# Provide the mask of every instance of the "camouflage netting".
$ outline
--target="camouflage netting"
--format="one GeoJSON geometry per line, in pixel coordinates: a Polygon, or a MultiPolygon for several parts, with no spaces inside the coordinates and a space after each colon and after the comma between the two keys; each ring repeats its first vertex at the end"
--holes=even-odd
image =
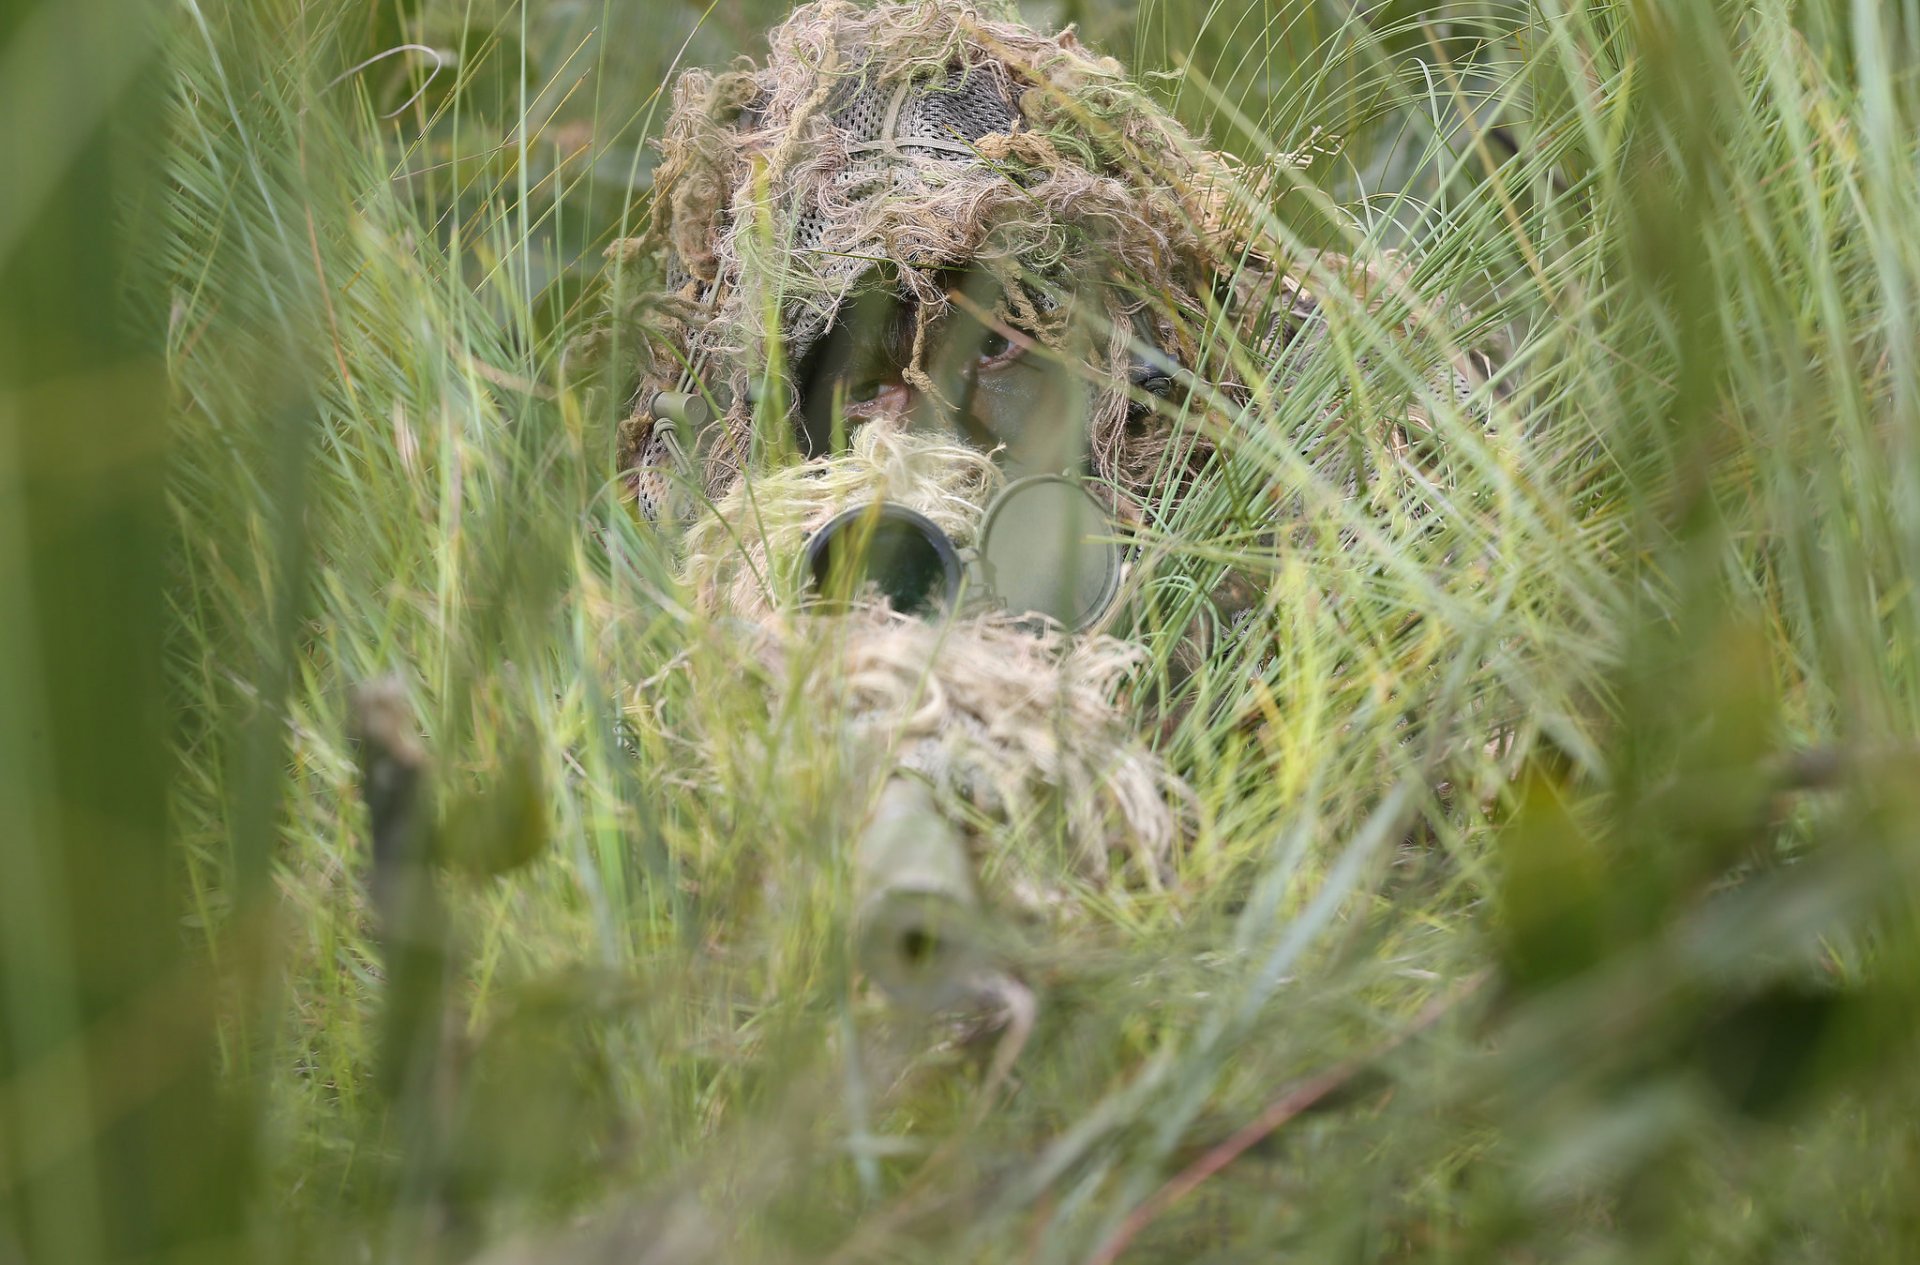
{"type": "MultiPolygon", "coordinates": [[[[891,4],[863,10],[841,0],[804,6],[771,35],[767,61],[717,74],[691,70],[677,82],[648,235],[616,249],[628,266],[652,268],[669,297],[647,305],[643,367],[624,441],[643,509],[657,509],[669,458],[647,409],[657,390],[707,387],[726,409],[702,434],[677,438],[695,452],[707,494],[720,494],[751,458],[754,400],[767,394],[769,377],[800,362],[857,284],[878,268],[918,304],[913,382],[931,390],[922,359],[926,333],[948,306],[944,277],[963,266],[993,274],[1005,296],[999,315],[1057,349],[1074,321],[1105,337],[1091,367],[1099,389],[1088,431],[1097,473],[1123,487],[1144,488],[1167,466],[1170,426],[1127,406],[1126,374],[1137,338],[1178,364],[1193,364],[1195,348],[1180,313],[1199,318],[1219,258],[1225,258],[1231,162],[1206,150],[1126,77],[1117,63],[1082,49],[1070,31],[1048,37],[958,3],[891,4]]],[[[769,405],[798,396],[789,381],[769,405]]]]}
{"type": "Polygon", "coordinates": [[[797,767],[802,760],[832,758],[826,779],[857,802],[900,771],[925,779],[947,819],[961,824],[994,902],[1042,914],[1067,913],[1064,876],[1158,886],[1168,879],[1175,842],[1188,829],[1192,793],[1139,735],[1119,697],[1143,655],[1139,647],[1105,635],[1069,639],[1000,614],[945,625],[899,615],[875,604],[835,618],[791,614],[737,626],[735,681],[761,676],[757,687],[835,740],[827,744],[786,742],[770,753],[767,729],[726,724],[698,733],[701,767],[756,785],[773,762],[790,778],[813,780],[821,771],[797,767]],[[1058,857],[1006,845],[1045,837],[1060,843],[1058,857]]]}
{"type": "MultiPolygon", "coordinates": [[[[949,806],[1011,821],[1062,804],[1075,870],[1105,874],[1110,855],[1134,859],[1121,872],[1153,882],[1165,873],[1188,793],[1141,739],[1119,693],[1139,650],[1107,637],[1042,634],[991,614],[935,625],[873,607],[836,621],[798,610],[803,542],[839,510],[883,497],[922,512],[964,548],[1003,475],[986,453],[873,420],[854,431],[848,451],[801,462],[794,453],[801,365],[855,291],[877,278],[915,301],[912,386],[935,392],[926,364],[927,332],[944,316],[955,271],[987,272],[999,285],[1001,317],[1088,370],[1096,390],[1087,434],[1097,483],[1122,521],[1168,482],[1189,479],[1229,417],[1177,430],[1168,413],[1142,407],[1129,377],[1143,358],[1192,372],[1223,302],[1238,345],[1266,380],[1244,384],[1207,365],[1213,401],[1275,399],[1328,341],[1328,313],[1394,309],[1397,328],[1442,325],[1391,259],[1356,264],[1324,255],[1296,271],[1253,228],[1261,182],[1200,145],[1111,62],[1082,50],[1070,32],[1048,37],[958,3],[856,5],[820,0],[773,32],[765,64],[685,74],[676,86],[647,235],[615,245],[615,323],[635,364],[613,365],[629,408],[621,454],[642,513],[656,518],[682,475],[715,504],[688,524],[679,561],[696,606],[759,645],[770,698],[854,699],[852,714],[822,730],[892,755],[854,761],[858,769],[908,768],[923,774],[949,806]],[[721,406],[709,422],[665,427],[653,418],[660,392],[694,392],[721,406]],[[1090,330],[1099,335],[1091,356],[1067,351],[1090,330]]],[[[1399,461],[1424,424],[1419,399],[1469,395],[1479,370],[1442,356],[1426,389],[1368,403],[1388,461],[1399,461]]],[[[1298,513],[1293,489],[1274,489],[1275,520],[1298,513]]],[[[1357,486],[1356,470],[1328,471],[1335,485],[1357,486]]],[[[1031,869],[1029,889],[1058,889],[1031,869]]]]}

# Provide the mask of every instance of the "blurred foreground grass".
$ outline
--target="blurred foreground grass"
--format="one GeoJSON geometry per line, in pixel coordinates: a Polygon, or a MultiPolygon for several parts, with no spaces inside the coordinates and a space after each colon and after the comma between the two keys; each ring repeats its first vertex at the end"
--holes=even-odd
{"type": "Polygon", "coordinates": [[[1197,834],[1167,893],[1084,892],[1087,913],[1018,948],[1039,1016],[1006,1087],[984,1085],[985,1050],[876,1006],[846,964],[848,806],[834,795],[831,728],[773,711],[680,601],[659,551],[614,493],[611,420],[562,353],[599,301],[600,248],[638,223],[668,68],[751,51],[774,8],[185,0],[151,14],[80,0],[10,11],[1,27],[11,190],[0,214],[0,586],[0,1261],[921,1259],[1920,1260],[1920,1107],[1913,1020],[1920,1003],[1920,345],[1913,326],[1920,275],[1920,22],[1901,6],[1793,3],[1052,6],[1155,81],[1188,120],[1248,159],[1318,140],[1314,165],[1249,208],[1294,248],[1404,249],[1420,293],[1470,301],[1480,324],[1433,335],[1501,347],[1510,395],[1489,424],[1434,401],[1443,488],[1339,487],[1322,460],[1370,438],[1325,426],[1323,407],[1424,376],[1367,312],[1333,314],[1350,354],[1251,404],[1218,485],[1160,522],[1152,592],[1168,613],[1230,565],[1271,579],[1261,616],[1186,686],[1192,706],[1162,744],[1200,793],[1197,834]],[[397,673],[433,753],[447,864],[419,987],[401,990],[373,939],[367,834],[345,713],[353,684],[397,673]],[[1278,553],[1250,528],[1243,487],[1296,493],[1306,527],[1278,553]],[[680,735],[735,734],[726,759],[680,735]],[[437,49],[353,66],[404,41],[437,49]]]}

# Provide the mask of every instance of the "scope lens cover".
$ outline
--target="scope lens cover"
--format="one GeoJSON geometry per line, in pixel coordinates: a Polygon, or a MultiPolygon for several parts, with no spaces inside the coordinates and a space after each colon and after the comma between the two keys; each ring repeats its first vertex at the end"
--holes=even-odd
{"type": "Polygon", "coordinates": [[[1075,632],[1087,629],[1107,613],[1119,593],[1123,556],[1109,516],[1078,481],[1059,475],[1036,475],[1011,483],[992,503],[983,522],[979,551],[987,583],[1011,612],[1047,615],[1075,632]]]}

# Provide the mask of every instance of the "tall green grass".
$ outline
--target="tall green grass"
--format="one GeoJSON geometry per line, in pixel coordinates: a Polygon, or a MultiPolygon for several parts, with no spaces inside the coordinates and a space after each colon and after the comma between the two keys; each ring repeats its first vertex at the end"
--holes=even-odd
{"type": "MultiPolygon", "coordinates": [[[[986,1071],[1005,1034],[904,1017],[870,998],[848,962],[848,804],[831,722],[769,697],[728,637],[691,615],[660,542],[621,505],[609,405],[567,350],[605,302],[601,247],[638,226],[671,69],[752,51],[776,8],[180,0],[147,28],[88,3],[93,98],[24,78],[19,170],[52,174],[1,221],[8,425],[0,455],[0,753],[0,1260],[1889,1260],[1915,1258],[1920,740],[1920,376],[1912,314],[1920,264],[1920,16],[1871,3],[1058,4],[1036,17],[1080,21],[1218,145],[1251,160],[1312,142],[1320,152],[1246,209],[1294,253],[1399,251],[1424,312],[1331,304],[1331,356],[1282,378],[1219,323],[1206,354],[1256,386],[1206,490],[1161,512],[1148,542],[1145,698],[1198,594],[1237,568],[1265,600],[1180,691],[1181,719],[1154,739],[1196,788],[1195,831],[1166,893],[1080,886],[1080,913],[1010,947],[1037,1005],[1008,1081],[986,1071]],[[349,736],[352,687],[393,676],[422,729],[442,821],[420,972],[403,988],[369,896],[369,831],[349,736]],[[1498,401],[1427,400],[1435,432],[1399,461],[1373,425],[1453,347],[1499,350],[1498,401]]],[[[76,48],[44,6],[4,31],[10,67],[76,48]]]]}

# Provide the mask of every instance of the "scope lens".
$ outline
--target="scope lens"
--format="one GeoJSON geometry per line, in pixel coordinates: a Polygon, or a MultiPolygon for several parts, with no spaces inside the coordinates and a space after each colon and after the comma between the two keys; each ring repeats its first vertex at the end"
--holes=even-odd
{"type": "Polygon", "coordinates": [[[900,504],[880,502],[844,512],[817,531],[806,546],[806,560],[813,587],[829,609],[843,609],[852,598],[871,585],[900,614],[923,615],[944,604],[950,608],[959,597],[962,569],[956,548],[943,531],[926,517],[900,504]]]}

